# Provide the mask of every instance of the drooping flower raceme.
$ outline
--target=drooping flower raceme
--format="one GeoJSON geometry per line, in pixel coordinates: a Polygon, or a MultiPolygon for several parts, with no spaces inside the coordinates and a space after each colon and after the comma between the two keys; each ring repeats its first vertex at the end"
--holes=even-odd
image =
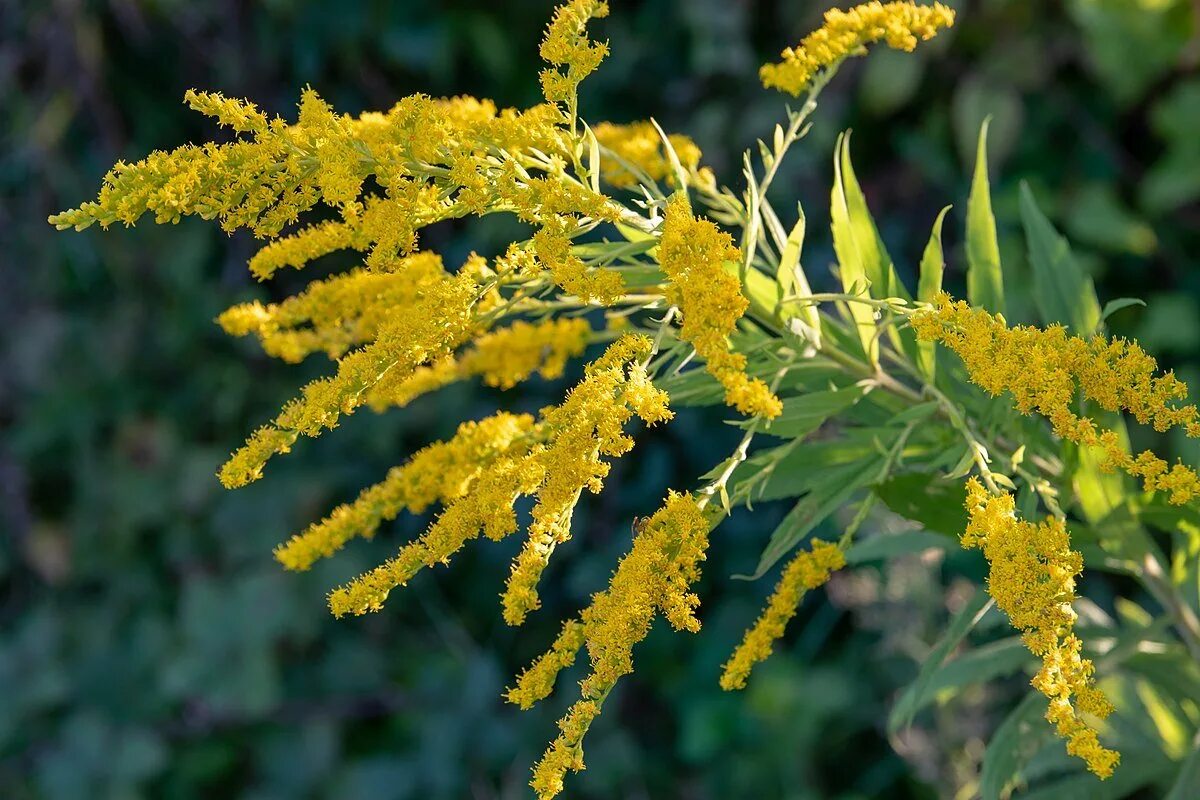
{"type": "Polygon", "coordinates": [[[1096,730],[1085,721],[1080,712],[1104,719],[1112,712],[1112,705],[1094,683],[1094,665],[1081,655],[1081,641],[1072,633],[1076,616],[1071,604],[1075,599],[1075,579],[1082,569],[1082,556],[1072,549],[1063,520],[1052,517],[1035,524],[1015,517],[1013,496],[1009,494],[991,495],[976,478],[970,478],[967,489],[968,526],[961,539],[964,547],[981,549],[989,564],[988,591],[1016,628],[1023,632],[1022,639],[1032,653],[1042,659],[1042,667],[1031,683],[1050,700],[1046,717],[1067,742],[1067,752],[1086,761],[1089,770],[1102,778],[1110,777],[1119,760],[1119,754],[1100,745],[1096,730]]]}

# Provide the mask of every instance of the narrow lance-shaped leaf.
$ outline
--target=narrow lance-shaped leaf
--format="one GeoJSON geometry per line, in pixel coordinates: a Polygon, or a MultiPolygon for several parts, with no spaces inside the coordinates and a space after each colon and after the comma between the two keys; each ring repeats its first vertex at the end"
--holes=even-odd
{"type": "Polygon", "coordinates": [[[987,165],[986,143],[989,120],[985,120],[980,131],[974,175],[967,210],[966,248],[968,267],[967,279],[968,298],[972,305],[980,306],[994,313],[1003,313],[1005,309],[1002,272],[995,221],[992,211],[987,165]]]}
{"type": "MultiPolygon", "coordinates": [[[[845,134],[839,136],[835,151],[834,166],[834,182],[831,194],[831,224],[833,243],[839,266],[839,275],[844,291],[850,294],[866,294],[865,289],[870,283],[864,257],[858,245],[844,187],[841,155],[845,134]]],[[[855,326],[864,351],[872,365],[877,365],[879,360],[878,343],[875,334],[875,315],[870,307],[860,303],[851,302],[847,304],[851,319],[855,326]]]]}
{"type": "MultiPolygon", "coordinates": [[[[855,241],[869,283],[869,296],[878,299],[898,297],[908,300],[911,296],[896,272],[893,262],[879,233],[852,165],[850,154],[850,132],[846,132],[838,155],[841,169],[842,187],[850,224],[849,230],[855,241]]],[[[913,362],[919,358],[915,334],[908,328],[888,327],[887,332],[890,341],[913,362]]]]}
{"type": "Polygon", "coordinates": [[[925,660],[916,678],[893,708],[889,717],[888,726],[890,733],[910,724],[915,713],[923,704],[933,675],[942,665],[946,657],[969,633],[993,604],[985,591],[977,590],[968,602],[955,614],[942,637],[933,648],[925,660]]]}
{"type": "MultiPolygon", "coordinates": [[[[941,291],[944,268],[944,253],[942,243],[942,231],[944,219],[951,206],[947,206],[940,211],[935,221],[921,261],[918,288],[918,300],[925,302],[933,302],[941,291]]],[[[926,379],[932,382],[936,373],[936,342],[918,342],[918,353],[917,366],[926,379]]]]}
{"type": "Polygon", "coordinates": [[[1085,274],[1072,255],[1068,242],[1053,226],[1039,208],[1028,184],[1022,181],[1020,192],[1020,213],[1026,237],[1029,259],[1033,270],[1035,302],[1044,321],[1065,323],[1075,335],[1090,336],[1101,322],[1101,310],[1091,278],[1085,274]]]}
{"type": "MultiPolygon", "coordinates": [[[[781,301],[788,297],[811,297],[812,291],[801,263],[801,254],[806,228],[806,218],[801,205],[797,204],[798,219],[788,236],[782,252],[777,271],[777,283],[779,287],[781,301]]],[[[801,305],[797,304],[789,315],[794,315],[804,326],[809,339],[815,346],[819,346],[821,326],[819,312],[815,305],[801,305]]]]}

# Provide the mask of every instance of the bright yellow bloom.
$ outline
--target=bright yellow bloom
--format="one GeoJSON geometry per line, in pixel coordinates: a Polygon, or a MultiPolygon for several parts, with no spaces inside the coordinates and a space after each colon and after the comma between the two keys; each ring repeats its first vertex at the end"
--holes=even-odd
{"type": "Polygon", "coordinates": [[[516,686],[508,690],[505,696],[507,700],[523,709],[528,709],[551,693],[556,679],[561,670],[572,666],[579,650],[583,647],[585,640],[585,630],[583,624],[576,620],[568,620],[549,650],[537,659],[518,677],[516,686]]]}
{"type": "Polygon", "coordinates": [[[968,526],[961,539],[964,547],[981,549],[989,565],[988,590],[1000,608],[1009,616],[1012,625],[1023,632],[1023,642],[1044,664],[1031,683],[1050,700],[1046,718],[1054,725],[1059,736],[1067,740],[1068,752],[1086,761],[1089,770],[1103,779],[1110,776],[1119,760],[1118,752],[1100,747],[1096,731],[1080,715],[1080,711],[1105,719],[1113,708],[1094,683],[1094,665],[1081,655],[1081,643],[1072,631],[1077,617],[1071,605],[1075,599],[1075,578],[1082,570],[1082,555],[1072,550],[1063,520],[1052,517],[1037,524],[1017,519],[1011,494],[991,495],[975,477],[967,483],[968,526]]]}
{"type": "Polygon", "coordinates": [[[600,0],[571,0],[556,8],[540,48],[541,57],[555,67],[541,71],[541,80],[545,97],[552,102],[565,102],[574,106],[577,86],[585,77],[596,69],[608,53],[607,43],[590,41],[586,35],[586,26],[590,19],[606,17],[609,11],[607,3],[600,0]]]}
{"type": "Polygon", "coordinates": [[[516,558],[503,596],[504,618],[510,624],[519,624],[540,605],[536,587],[554,549],[569,538],[573,510],[583,490],[598,493],[610,467],[603,457],[618,457],[629,451],[635,442],[623,432],[626,423],[635,415],[648,425],[671,419],[666,394],[652,385],[639,359],[649,353],[650,343],[645,337],[626,335],[610,346],[609,351],[586,368],[584,379],[572,390],[562,404],[542,411],[542,424],[546,433],[546,446],[529,457],[545,477],[538,491],[525,546],[516,558]]]}
{"type": "Polygon", "coordinates": [[[667,291],[668,300],[682,311],[683,319],[680,338],[692,344],[699,355],[705,359],[708,371],[725,387],[725,402],[745,414],[775,418],[782,410],[782,404],[761,380],[746,376],[746,357],[730,350],[728,339],[748,306],[737,277],[724,269],[724,261],[739,261],[740,256],[729,235],[721,231],[710,221],[692,216],[686,196],[680,193],[671,198],[666,209],[658,251],[659,262],[670,281],[667,291]]]}
{"type": "Polygon", "coordinates": [[[287,404],[273,423],[273,427],[283,433],[258,436],[233,455],[219,473],[222,483],[230,489],[257,480],[267,459],[287,448],[264,446],[273,442],[291,444],[299,433],[313,437],[335,426],[342,415],[351,413],[366,401],[366,392],[391,370],[402,375],[411,374],[418,366],[447,354],[464,341],[471,331],[472,310],[478,288],[470,276],[452,275],[429,287],[409,305],[393,314],[379,329],[373,342],[341,358],[335,376],[315,380],[303,388],[301,395],[287,404]]]}
{"type": "Polygon", "coordinates": [[[825,13],[824,25],[804,38],[797,47],[784,49],[781,62],[763,65],[759,71],[764,87],[778,89],[797,96],[805,89],[820,70],[837,65],[845,58],[865,52],[866,45],[883,40],[889,47],[911,52],[921,40],[927,40],[935,36],[939,29],[953,25],[955,12],[939,1],[928,7],[911,2],[882,2],[873,1],[856,6],[849,10],[831,9],[825,13]]]}
{"type": "MultiPolygon", "coordinates": [[[[611,185],[618,188],[636,188],[643,176],[655,181],[666,181],[668,186],[675,186],[673,171],[658,131],[651,122],[643,121],[628,124],[600,123],[592,129],[599,144],[613,153],[615,158],[602,160],[602,177],[611,185]]],[[[691,138],[681,134],[669,134],[668,140],[684,169],[690,172],[698,168],[702,152],[691,138]]]]}
{"type": "Polygon", "coordinates": [[[365,237],[360,234],[361,228],[345,222],[331,220],[307,227],[293,234],[273,240],[258,251],[249,261],[249,268],[252,274],[261,281],[273,276],[280,268],[287,267],[298,269],[318,258],[340,250],[355,247],[360,250],[366,247],[365,237]]]}
{"type": "Polygon", "coordinates": [[[335,616],[378,610],[392,589],[404,584],[423,568],[447,562],[452,555],[481,534],[493,539],[501,539],[517,530],[514,502],[521,496],[536,496],[527,544],[515,563],[504,596],[505,619],[516,625],[538,605],[536,582],[556,544],[568,538],[571,514],[582,489],[598,492],[610,466],[601,456],[616,457],[628,451],[633,442],[623,433],[623,425],[635,414],[648,424],[670,418],[665,394],[651,385],[639,361],[649,352],[650,342],[644,336],[626,335],[615,342],[585,370],[585,377],[568,395],[563,404],[543,410],[533,429],[517,446],[497,456],[473,473],[470,487],[457,496],[442,495],[446,508],[421,538],[402,548],[397,556],[331,593],[328,601],[335,616]]]}
{"type": "Polygon", "coordinates": [[[255,333],[268,354],[295,364],[313,352],[322,351],[332,358],[339,358],[354,346],[373,341],[390,318],[419,300],[421,296],[446,280],[447,276],[440,257],[432,253],[419,253],[408,257],[391,273],[374,273],[359,269],[309,284],[305,291],[278,304],[263,305],[257,301],[231,307],[217,319],[229,335],[242,336],[255,333]]]}
{"type": "MultiPolygon", "coordinates": [[[[655,614],[660,612],[678,630],[699,631],[700,624],[693,614],[699,602],[690,587],[699,577],[708,544],[709,521],[690,495],[671,492],[660,509],[641,525],[629,553],[621,560],[606,590],[598,593],[580,617],[592,672],[581,684],[581,697],[560,723],[560,734],[535,768],[531,784],[542,800],[560,793],[566,772],[584,769],[581,740],[619,678],[633,671],[632,648],[648,634],[655,614]]],[[[539,676],[538,690],[509,696],[514,703],[535,702],[544,684],[539,676]]],[[[542,659],[554,657],[553,651],[542,659]]]]}
{"type": "Polygon", "coordinates": [[[367,402],[376,411],[405,406],[419,396],[466,378],[480,376],[485,384],[503,389],[509,389],[536,373],[548,379],[561,377],[567,361],[582,354],[586,348],[591,332],[590,325],[583,318],[561,318],[542,321],[535,324],[519,321],[510,326],[479,336],[461,356],[446,358],[415,370],[411,375],[394,377],[386,375],[367,392],[367,402]]]}
{"type": "Polygon", "coordinates": [[[825,584],[833,572],[845,566],[844,552],[836,545],[814,538],[810,550],[801,550],[787,565],[764,610],[752,628],[747,630],[742,642],[725,665],[719,685],[726,691],[744,688],[754,664],[765,660],[772,652],[774,643],[783,635],[787,624],[796,614],[799,604],[807,592],[825,584]]]}
{"type": "Polygon", "coordinates": [[[1102,449],[1108,467],[1121,469],[1142,480],[1146,491],[1165,491],[1171,504],[1184,504],[1200,495],[1200,479],[1193,469],[1182,464],[1171,466],[1148,450],[1134,457],[1125,451],[1116,432],[1098,428],[1094,420],[1077,415],[1073,409],[1078,395],[1108,411],[1128,411],[1139,423],[1151,425],[1160,432],[1179,426],[1191,437],[1200,436],[1200,416],[1195,405],[1177,405],[1188,397],[1188,388],[1170,372],[1156,377],[1157,363],[1135,343],[1096,336],[1086,339],[1070,336],[1060,324],[1043,329],[1029,326],[1008,327],[1002,317],[941,295],[933,308],[913,314],[912,326],[920,339],[941,342],[960,356],[972,381],[993,395],[1012,393],[1016,408],[1023,414],[1037,413],[1048,419],[1056,435],[1077,444],[1102,449]]]}
{"type": "Polygon", "coordinates": [[[354,537],[372,538],[382,522],[393,519],[403,510],[420,513],[435,502],[448,503],[459,499],[470,490],[483,471],[496,459],[510,455],[532,432],[534,419],[528,415],[516,415],[502,412],[477,422],[464,422],[450,440],[433,444],[419,451],[403,466],[393,468],[382,482],[363,490],[354,501],[337,507],[331,514],[277,548],[275,554],[278,561],[290,570],[307,570],[319,559],[333,554],[354,537]]]}

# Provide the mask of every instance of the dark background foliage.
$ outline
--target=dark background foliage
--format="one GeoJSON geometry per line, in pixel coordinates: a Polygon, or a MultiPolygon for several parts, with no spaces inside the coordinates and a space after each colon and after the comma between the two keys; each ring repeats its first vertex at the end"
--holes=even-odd
{"type": "MultiPolygon", "coordinates": [[[[604,580],[628,542],[630,521],[722,458],[732,437],[720,414],[686,413],[666,431],[654,431],[616,467],[605,493],[582,506],[573,540],[548,576],[547,606],[519,631],[500,622],[497,597],[512,546],[479,546],[397,594],[381,615],[334,622],[325,611],[324,592],[415,534],[426,520],[409,520],[302,577],[281,572],[269,549],[433,438],[500,405],[535,407],[561,394],[562,385],[535,385],[507,394],[460,387],[387,417],[361,413],[332,435],[300,447],[253,487],[227,494],[211,476],[226,453],[320,366],[285,367],[222,335],[211,321],[230,302],[281,296],[299,284],[255,286],[243,268],[254,242],[192,219],[174,227],[53,234],[45,215],[88,198],[112,161],[213,136],[212,126],[179,103],[187,87],[216,89],[288,115],[306,83],[346,112],[385,107],[407,92],[485,95],[511,106],[538,100],[536,46],[551,4],[544,0],[359,2],[124,0],[0,0],[0,320],[0,796],[11,798],[249,797],[436,798],[527,797],[528,765],[537,758],[571,692],[571,678],[544,709],[523,713],[501,703],[500,690],[604,580]]],[[[1151,302],[1112,319],[1192,380],[1200,344],[1200,77],[1195,4],[1182,0],[961,1],[957,28],[911,57],[884,51],[843,71],[775,191],[805,200],[811,227],[805,262],[820,284],[828,279],[827,197],[833,137],[852,126],[855,163],[889,246],[910,275],[937,210],[951,202],[959,232],[976,130],[992,114],[992,171],[1010,286],[1027,285],[1016,232],[1016,186],[1024,178],[1095,275],[1102,300],[1131,295],[1151,302]]],[[[967,694],[890,741],[882,730],[888,707],[963,594],[958,564],[912,558],[842,576],[806,605],[779,653],[739,696],[716,688],[719,667],[771,586],[727,579],[753,563],[780,510],[767,508],[722,526],[707,564],[701,637],[658,631],[636,652],[638,667],[588,739],[588,770],[571,785],[577,797],[947,797],[974,773],[985,737],[1021,682],[967,694]]],[[[618,1],[600,28],[614,55],[584,87],[585,117],[626,121],[654,115],[666,128],[692,134],[725,182],[740,186],[740,153],[780,118],[781,98],[757,88],[756,66],[818,24],[822,3],[733,0],[618,1]]],[[[504,225],[439,225],[423,241],[454,260],[473,248],[491,254],[503,245],[504,225]]],[[[961,238],[948,236],[951,288],[962,286],[961,238]]]]}

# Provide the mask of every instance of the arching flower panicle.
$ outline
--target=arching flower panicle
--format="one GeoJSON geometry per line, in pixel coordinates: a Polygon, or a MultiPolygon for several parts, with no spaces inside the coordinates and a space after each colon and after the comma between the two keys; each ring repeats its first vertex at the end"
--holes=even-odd
{"type": "MultiPolygon", "coordinates": [[[[606,590],[596,594],[580,618],[592,673],[581,684],[581,697],[559,723],[560,733],[535,767],[531,783],[540,800],[551,798],[561,792],[566,772],[583,770],[582,738],[619,678],[633,670],[632,648],[646,637],[656,614],[662,614],[678,630],[698,631],[700,626],[693,613],[698,602],[690,588],[700,575],[699,563],[705,559],[710,522],[690,494],[670,493],[661,508],[639,526],[629,553],[621,560],[606,590]]],[[[541,698],[536,696],[546,685],[542,681],[537,692],[510,694],[510,701],[520,703],[541,698]]],[[[530,669],[535,669],[554,654],[554,648],[530,669]]]]}
{"type": "Polygon", "coordinates": [[[1053,516],[1036,524],[1016,518],[1012,494],[991,495],[975,477],[967,483],[968,526],[962,537],[963,547],[981,549],[989,565],[988,590],[999,608],[1005,612],[1031,652],[1042,659],[1043,665],[1031,684],[1050,700],[1045,718],[1054,725],[1058,735],[1067,740],[1067,752],[1084,760],[1089,770],[1102,779],[1110,777],[1120,758],[1118,752],[1100,746],[1096,730],[1081,716],[1081,711],[1104,719],[1113,708],[1094,683],[1094,665],[1081,655],[1081,643],[1072,631],[1077,617],[1072,607],[1075,597],[1075,580],[1082,570],[1082,556],[1071,548],[1064,521],[1053,516]]]}
{"type": "Polygon", "coordinates": [[[1188,388],[1170,372],[1156,376],[1157,363],[1134,342],[1097,336],[1086,339],[1068,335],[1063,327],[1008,326],[1002,317],[951,299],[943,293],[934,306],[912,315],[912,326],[920,340],[940,342],[961,358],[972,382],[994,395],[1011,393],[1017,410],[1025,414],[1037,413],[1048,419],[1056,435],[1079,445],[1101,449],[1107,467],[1120,469],[1141,480],[1146,491],[1163,491],[1171,504],[1184,504],[1200,496],[1200,478],[1193,469],[1180,463],[1172,466],[1148,450],[1134,456],[1125,450],[1116,432],[1099,427],[1093,419],[1075,414],[1077,396],[1089,400],[1110,412],[1124,411],[1161,432],[1178,427],[1191,437],[1200,437],[1200,414],[1194,404],[1178,404],[1188,397],[1188,388]]]}
{"type": "Polygon", "coordinates": [[[786,566],[763,612],[753,626],[747,630],[742,641],[724,667],[720,682],[721,687],[727,691],[744,688],[754,664],[765,660],[772,652],[774,644],[784,633],[788,622],[794,617],[805,594],[825,584],[832,573],[845,566],[844,552],[836,545],[814,538],[809,549],[799,551],[786,566]]]}
{"type": "Polygon", "coordinates": [[[657,257],[670,282],[667,291],[668,300],[682,311],[683,319],[680,337],[694,346],[698,354],[705,359],[708,371],[724,386],[726,403],[749,415],[760,415],[770,419],[781,414],[782,404],[761,380],[747,376],[745,356],[730,349],[728,339],[748,306],[738,278],[723,267],[726,261],[739,261],[740,255],[729,235],[721,231],[710,221],[694,217],[685,195],[678,193],[667,204],[657,257]]]}
{"type": "Polygon", "coordinates": [[[953,25],[956,12],[939,1],[927,6],[908,1],[883,3],[873,0],[847,10],[831,9],[825,13],[823,26],[805,37],[797,47],[784,49],[781,62],[762,65],[760,75],[763,85],[797,96],[809,85],[820,70],[837,65],[846,57],[859,54],[869,44],[883,40],[889,47],[910,52],[916,48],[919,40],[927,40],[936,35],[939,29],[953,25]]]}
{"type": "Polygon", "coordinates": [[[286,568],[300,571],[309,569],[318,559],[332,555],[354,537],[372,538],[382,522],[393,519],[402,511],[420,513],[435,503],[449,503],[463,497],[473,486],[485,469],[497,459],[511,455],[532,434],[534,421],[531,415],[516,415],[502,412],[477,422],[463,422],[452,439],[430,445],[417,452],[406,464],[390,470],[384,481],[364,489],[353,502],[339,506],[325,518],[276,548],[275,557],[286,568]]]}

